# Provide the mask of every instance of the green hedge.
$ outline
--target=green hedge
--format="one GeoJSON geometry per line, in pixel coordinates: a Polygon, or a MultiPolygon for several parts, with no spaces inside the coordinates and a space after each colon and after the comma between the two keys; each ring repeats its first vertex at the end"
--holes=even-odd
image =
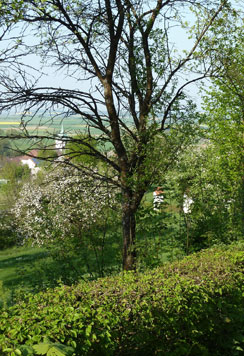
{"type": "Polygon", "coordinates": [[[82,283],[74,287],[64,286],[35,295],[29,295],[25,300],[2,312],[0,319],[0,343],[1,355],[20,355],[45,354],[49,356],[76,355],[174,355],[198,355],[244,355],[244,253],[241,245],[226,248],[212,249],[190,256],[179,262],[165,265],[147,273],[129,273],[88,283],[82,283]]]}

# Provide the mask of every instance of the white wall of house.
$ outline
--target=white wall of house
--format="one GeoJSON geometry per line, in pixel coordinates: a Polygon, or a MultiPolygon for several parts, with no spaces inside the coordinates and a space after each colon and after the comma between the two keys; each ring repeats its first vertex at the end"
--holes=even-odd
{"type": "Polygon", "coordinates": [[[40,169],[39,167],[36,167],[36,163],[30,158],[28,159],[22,159],[21,162],[23,164],[29,165],[27,166],[30,168],[31,172],[31,174],[35,175],[40,169]]]}

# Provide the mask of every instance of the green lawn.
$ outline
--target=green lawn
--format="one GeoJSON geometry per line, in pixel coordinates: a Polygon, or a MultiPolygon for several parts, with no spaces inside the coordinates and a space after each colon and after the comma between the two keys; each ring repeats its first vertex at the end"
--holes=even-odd
{"type": "MultiPolygon", "coordinates": [[[[120,228],[114,227],[113,229],[106,231],[106,239],[104,235],[104,243],[102,234],[97,231],[94,236],[83,237],[83,239],[74,246],[73,242],[68,240],[64,245],[59,244],[48,250],[55,254],[57,258],[53,258],[44,248],[16,247],[0,251],[0,306],[13,304],[19,296],[27,292],[35,293],[46,288],[52,288],[61,283],[68,285],[75,283],[82,279],[89,280],[104,276],[118,273],[121,269],[121,233],[120,228]],[[62,251],[66,251],[64,256],[62,251]]],[[[179,240],[179,235],[182,228],[181,223],[181,218],[178,212],[174,211],[169,213],[164,207],[159,211],[155,213],[152,208],[153,193],[153,187],[145,196],[144,206],[138,221],[137,243],[138,253],[138,268],[142,270],[155,267],[169,261],[180,259],[184,256],[184,241],[179,240]]]]}
{"type": "MultiPolygon", "coordinates": [[[[91,247],[88,244],[86,249],[82,248],[78,251],[75,251],[62,257],[59,252],[55,259],[45,248],[17,247],[7,249],[0,252],[0,306],[14,304],[19,297],[27,292],[35,293],[46,288],[52,288],[62,283],[68,285],[76,283],[81,279],[89,280],[96,279],[97,277],[113,273],[117,273],[120,269],[119,258],[116,254],[119,250],[118,242],[114,241],[110,241],[105,250],[103,256],[98,256],[100,251],[96,251],[97,259],[91,247]],[[100,271],[104,259],[104,275],[100,271]]],[[[52,253],[59,251],[54,247],[52,253]]]]}
{"type": "Polygon", "coordinates": [[[7,250],[0,251],[0,305],[6,302],[11,304],[16,294],[17,293],[21,293],[21,290],[31,290],[35,284],[40,280],[40,276],[38,272],[32,267],[38,262],[43,261],[47,259],[47,255],[44,249],[38,248],[15,247],[7,250]]]}

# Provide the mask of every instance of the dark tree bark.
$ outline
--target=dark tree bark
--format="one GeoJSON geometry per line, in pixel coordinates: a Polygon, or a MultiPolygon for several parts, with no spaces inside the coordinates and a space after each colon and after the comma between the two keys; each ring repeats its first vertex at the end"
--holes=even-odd
{"type": "Polygon", "coordinates": [[[122,211],[123,211],[123,217],[122,215],[123,223],[122,221],[123,231],[123,269],[126,270],[130,270],[136,267],[136,231],[135,212],[132,207],[131,204],[131,197],[126,195],[125,193],[124,199],[122,211]]]}

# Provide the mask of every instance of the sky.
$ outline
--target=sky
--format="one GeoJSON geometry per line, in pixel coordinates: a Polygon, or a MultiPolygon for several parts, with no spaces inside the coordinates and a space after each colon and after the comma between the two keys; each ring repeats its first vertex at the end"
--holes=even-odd
{"type": "MultiPolygon", "coordinates": [[[[77,84],[76,80],[70,77],[67,77],[64,72],[56,72],[51,68],[46,68],[47,75],[40,79],[39,84],[40,86],[63,87],[70,89],[76,89],[87,90],[87,84],[83,84],[80,82],[77,84]]],[[[172,37],[172,42],[175,42],[175,47],[180,51],[185,50],[189,51],[192,47],[193,43],[188,37],[185,31],[179,28],[175,28],[171,33],[172,37]]],[[[34,76],[38,76],[41,65],[39,57],[34,56],[24,57],[25,64],[35,66],[37,70],[37,72],[32,71],[34,76]]],[[[199,96],[198,89],[196,85],[192,85],[188,90],[193,99],[200,105],[201,101],[199,96]]],[[[189,13],[185,13],[183,16],[185,21],[193,22],[193,16],[189,13]]],[[[243,6],[243,1],[233,0],[231,2],[237,6],[243,6]]],[[[36,38],[29,36],[28,41],[33,44],[36,42],[36,38]]],[[[6,42],[0,42],[0,50],[6,46],[6,42]]],[[[19,33],[17,28],[13,34],[18,36],[19,33]]]]}

